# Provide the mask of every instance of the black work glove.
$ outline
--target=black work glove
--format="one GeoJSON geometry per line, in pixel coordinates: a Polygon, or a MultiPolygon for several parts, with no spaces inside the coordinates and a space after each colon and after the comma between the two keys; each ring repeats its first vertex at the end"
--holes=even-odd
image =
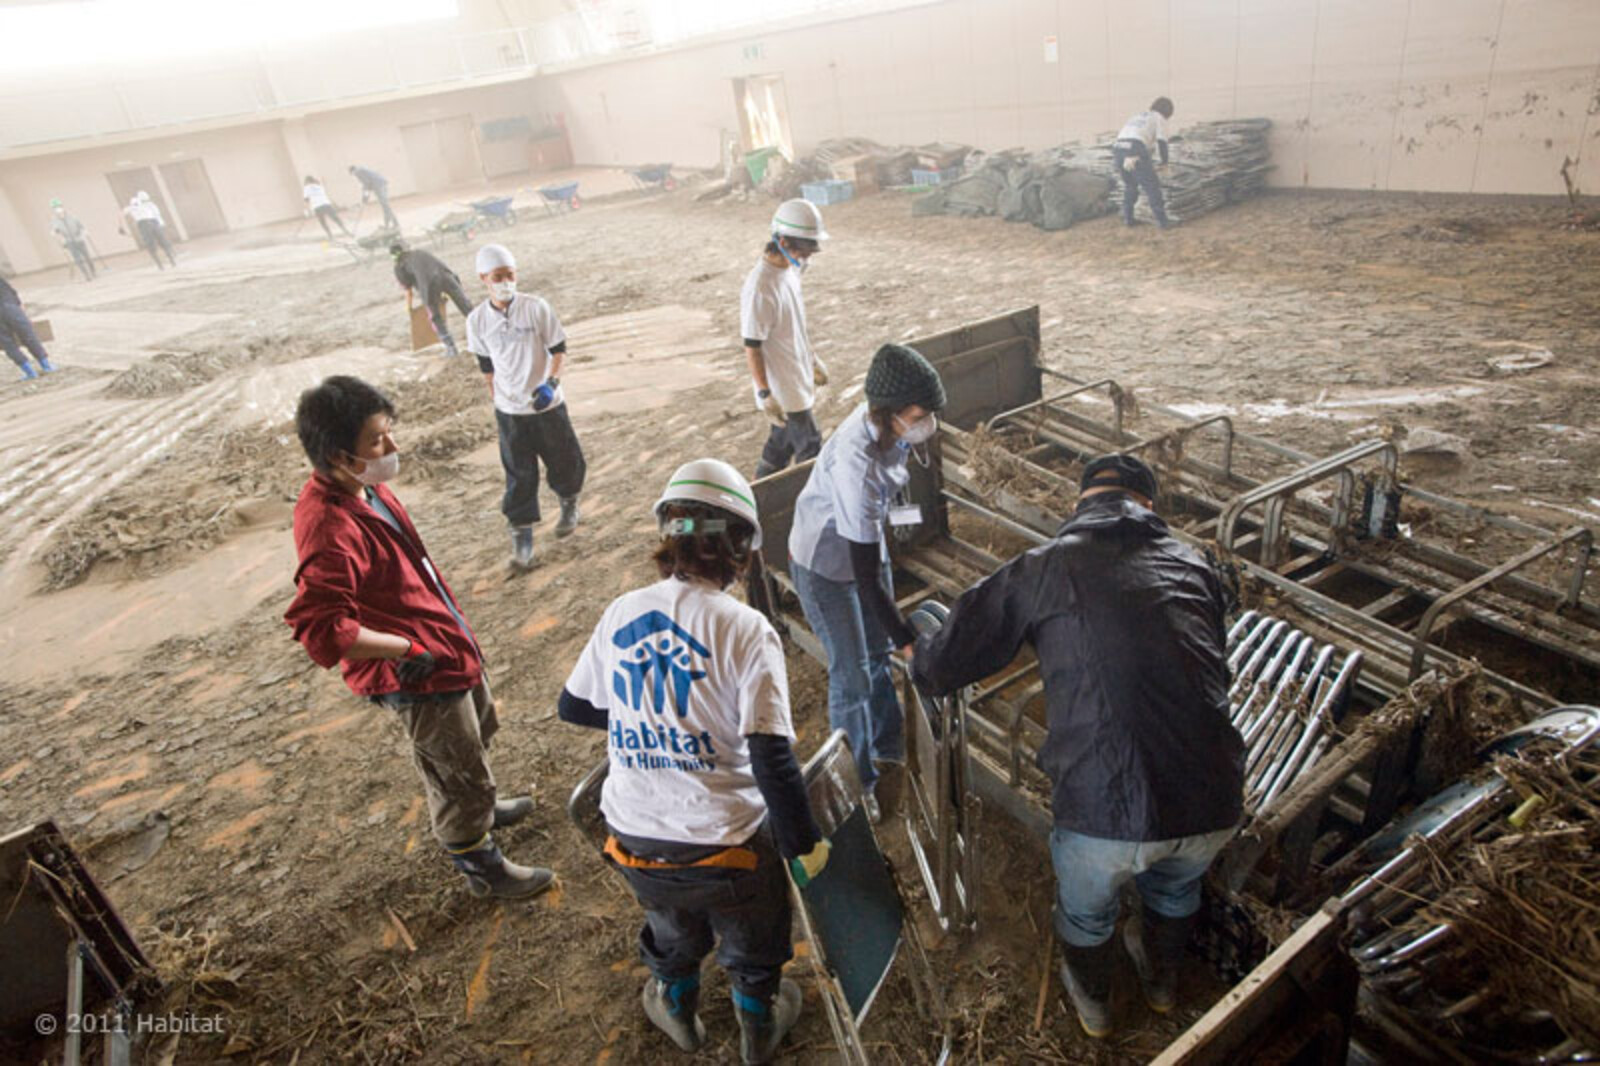
{"type": "Polygon", "coordinates": [[[436,665],[436,659],[429,651],[422,650],[396,661],[394,668],[397,678],[402,685],[408,687],[422,682],[433,673],[436,665]]]}

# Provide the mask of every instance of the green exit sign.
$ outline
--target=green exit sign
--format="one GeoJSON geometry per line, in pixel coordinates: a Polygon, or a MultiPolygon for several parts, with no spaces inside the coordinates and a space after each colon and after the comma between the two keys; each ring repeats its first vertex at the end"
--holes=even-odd
{"type": "Polygon", "coordinates": [[[765,47],[763,42],[751,42],[744,45],[742,51],[742,58],[747,61],[753,61],[765,59],[765,47]]]}

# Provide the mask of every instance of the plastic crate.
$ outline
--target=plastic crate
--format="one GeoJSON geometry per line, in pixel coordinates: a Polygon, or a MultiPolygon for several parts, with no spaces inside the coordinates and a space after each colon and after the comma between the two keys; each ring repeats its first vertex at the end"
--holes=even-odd
{"type": "Polygon", "coordinates": [[[826,180],[818,182],[802,183],[801,188],[802,197],[815,205],[824,206],[852,199],[854,195],[854,182],[847,180],[826,180]]]}
{"type": "Polygon", "coordinates": [[[953,167],[942,170],[928,170],[913,168],[910,172],[913,184],[918,185],[937,185],[953,181],[961,176],[961,167],[953,167]]]}

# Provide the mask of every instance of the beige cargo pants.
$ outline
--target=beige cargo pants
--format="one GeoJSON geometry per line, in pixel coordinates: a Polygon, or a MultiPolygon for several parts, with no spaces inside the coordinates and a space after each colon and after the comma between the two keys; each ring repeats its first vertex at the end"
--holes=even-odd
{"type": "Polygon", "coordinates": [[[487,745],[498,728],[494,702],[485,678],[474,689],[465,692],[420,699],[399,694],[383,697],[383,703],[397,713],[412,743],[414,761],[423,783],[435,837],[446,846],[464,846],[478,840],[492,828],[496,786],[488,761],[487,745]]]}

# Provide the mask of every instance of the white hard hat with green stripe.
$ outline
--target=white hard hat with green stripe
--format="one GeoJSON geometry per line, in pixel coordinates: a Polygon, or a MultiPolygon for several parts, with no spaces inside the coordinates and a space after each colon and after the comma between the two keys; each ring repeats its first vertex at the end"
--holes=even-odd
{"type": "Polygon", "coordinates": [[[802,198],[786,200],[778,206],[772,220],[772,231],[775,235],[807,239],[820,242],[827,239],[829,235],[824,229],[821,211],[816,205],[802,198]]]}
{"type": "Polygon", "coordinates": [[[673,503],[695,503],[713,506],[749,523],[755,529],[751,547],[758,550],[761,546],[761,528],[753,493],[747,480],[731,465],[720,460],[706,458],[685,463],[675,471],[653,509],[659,520],[666,506],[673,503]]]}

